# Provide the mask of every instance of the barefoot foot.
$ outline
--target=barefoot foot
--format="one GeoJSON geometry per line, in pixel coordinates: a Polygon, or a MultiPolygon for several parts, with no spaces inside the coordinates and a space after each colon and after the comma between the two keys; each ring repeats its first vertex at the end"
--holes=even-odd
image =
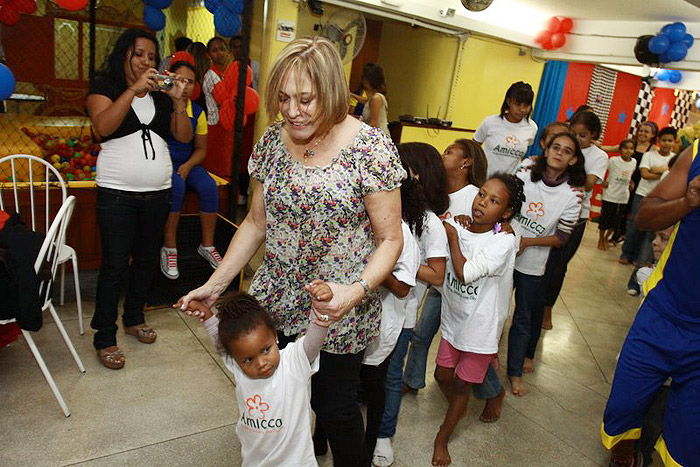
{"type": "Polygon", "coordinates": [[[526,373],[530,373],[534,372],[534,363],[532,359],[527,357],[526,357],[523,364],[523,372],[526,373]]]}
{"type": "Polygon", "coordinates": [[[489,423],[496,422],[500,418],[502,406],[505,395],[505,391],[506,390],[502,389],[498,396],[487,400],[483,411],[480,417],[481,422],[489,423]]]}
{"type": "Polygon", "coordinates": [[[438,433],[434,442],[434,451],[432,459],[432,465],[435,466],[441,467],[449,465],[451,462],[451,458],[447,446],[448,441],[448,437],[438,433]]]}
{"type": "Polygon", "coordinates": [[[527,394],[528,390],[521,377],[509,377],[511,384],[511,390],[514,395],[521,397],[527,394]]]}

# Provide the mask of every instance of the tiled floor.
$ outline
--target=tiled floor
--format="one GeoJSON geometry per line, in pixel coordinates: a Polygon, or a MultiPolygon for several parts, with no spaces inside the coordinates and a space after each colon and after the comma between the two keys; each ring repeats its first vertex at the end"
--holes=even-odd
{"type": "MultiPolygon", "coordinates": [[[[239,445],[234,432],[237,415],[232,380],[220,364],[199,324],[170,308],[148,312],[147,320],[160,332],[156,344],[146,346],[119,332],[119,342],[128,357],[125,370],[112,371],[100,366],[91,345],[91,331],[80,337],[74,307],[66,305],[59,311],[88,371],[80,374],[52,324],[48,322],[35,338],[70,408],[73,415],[65,419],[22,338],[0,352],[0,466],[74,465],[107,466],[140,465],[239,465],[239,445]]],[[[477,421],[483,405],[473,402],[450,443],[454,466],[603,466],[608,456],[599,441],[600,422],[615,365],[615,358],[638,306],[638,299],[627,296],[624,287],[631,269],[615,262],[619,249],[603,252],[594,249],[598,230],[589,224],[582,247],[570,265],[566,283],[554,311],[554,330],[544,332],[535,374],[525,376],[531,390],[523,399],[507,394],[501,420],[491,425],[477,421]]],[[[427,388],[415,396],[405,396],[395,439],[396,466],[430,466],[433,439],[447,406],[431,376],[427,388]]],[[[329,455],[318,460],[323,467],[333,465],[329,455]]],[[[93,302],[85,302],[86,314],[91,314],[93,302]]],[[[505,362],[505,338],[500,359],[505,362]]]]}

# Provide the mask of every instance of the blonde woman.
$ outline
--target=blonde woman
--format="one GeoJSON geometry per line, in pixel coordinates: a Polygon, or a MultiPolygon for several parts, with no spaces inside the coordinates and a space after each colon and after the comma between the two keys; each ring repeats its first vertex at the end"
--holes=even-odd
{"type": "Polygon", "coordinates": [[[373,291],[391,271],[402,249],[400,183],[406,175],[394,146],[384,133],[348,116],[349,92],[339,55],[328,40],[315,37],[294,40],[279,55],[272,67],[266,88],[265,105],[272,123],[255,147],[249,161],[249,172],[254,182],[251,208],[231,242],[221,265],[204,285],[183,297],[183,309],[188,309],[189,300],[199,299],[211,306],[262,244],[267,248],[264,261],[252,281],[250,291],[277,320],[281,347],[306,331],[312,306],[325,319],[333,321],[321,352],[319,372],[313,377],[311,403],[321,427],[326,433],[336,466],[355,466],[369,461],[363,448],[364,432],[362,417],[356,402],[356,393],[364,348],[378,333],[381,308],[379,297],[373,291]],[[315,300],[304,290],[313,279],[327,280],[334,298],[324,302],[315,300]]]}

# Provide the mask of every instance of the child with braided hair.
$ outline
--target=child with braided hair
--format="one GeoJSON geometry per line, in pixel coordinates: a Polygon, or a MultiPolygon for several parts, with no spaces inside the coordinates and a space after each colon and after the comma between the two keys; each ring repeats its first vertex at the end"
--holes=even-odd
{"type": "MultiPolygon", "coordinates": [[[[245,293],[232,293],[222,298],[218,308],[218,317],[202,302],[192,300],[184,312],[200,319],[216,350],[222,355],[225,366],[233,373],[240,416],[236,430],[241,446],[242,466],[316,466],[311,433],[310,380],[319,367],[319,354],[330,324],[329,316],[319,314],[312,308],[313,315],[306,334],[280,351],[277,342],[277,332],[272,318],[252,295],[245,293]]],[[[324,281],[315,280],[304,288],[318,301],[328,301],[334,297],[330,288],[324,281]]],[[[180,301],[174,307],[181,307],[180,301]]]]}
{"type": "Polygon", "coordinates": [[[583,186],[586,181],[583,155],[575,134],[567,132],[559,132],[552,137],[546,146],[544,156],[536,161],[529,171],[520,172],[516,175],[524,184],[524,191],[527,201],[516,215],[513,224],[519,246],[514,275],[515,295],[515,309],[509,334],[508,353],[508,373],[513,394],[523,396],[528,390],[522,381],[523,372],[532,372],[534,354],[539,339],[544,310],[545,269],[551,248],[560,248],[565,245],[579,218],[581,207],[577,193],[570,187],[583,186]]]}
{"type": "Polygon", "coordinates": [[[501,223],[508,221],[521,207],[524,198],[521,180],[513,175],[496,173],[480,188],[472,204],[472,215],[468,227],[464,227],[453,219],[444,220],[450,253],[442,286],[441,330],[442,336],[436,360],[435,377],[449,404],[444,420],[435,439],[432,466],[444,466],[452,463],[447,444],[450,437],[466,410],[471,387],[483,382],[490,366],[497,368],[497,352],[501,333],[508,314],[513,277],[513,270],[517,248],[514,235],[501,230],[501,223]]]}

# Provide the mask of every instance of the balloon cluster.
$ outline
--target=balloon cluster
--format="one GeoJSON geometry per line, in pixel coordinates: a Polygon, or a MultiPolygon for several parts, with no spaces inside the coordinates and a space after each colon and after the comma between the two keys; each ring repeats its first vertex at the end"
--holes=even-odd
{"type": "Polygon", "coordinates": [[[544,50],[552,50],[557,49],[565,45],[566,41],[566,34],[572,30],[573,26],[573,22],[571,18],[554,16],[545,21],[545,28],[535,36],[535,42],[541,45],[544,50]]]}
{"type": "Polygon", "coordinates": [[[35,0],[6,0],[1,2],[2,6],[0,9],[0,23],[8,26],[12,26],[18,22],[20,18],[20,14],[33,14],[36,10],[36,5],[35,0]]]}
{"type": "Polygon", "coordinates": [[[62,8],[69,11],[76,11],[84,9],[88,5],[88,0],[57,0],[57,4],[62,8]]]}
{"type": "Polygon", "coordinates": [[[241,15],[243,11],[244,4],[244,0],[204,0],[204,4],[207,10],[211,12],[214,16],[214,22],[215,28],[218,34],[225,37],[231,37],[239,34],[241,27],[241,15]]]}
{"type": "Polygon", "coordinates": [[[9,98],[13,94],[15,87],[15,79],[13,74],[11,70],[5,64],[0,64],[0,100],[4,100],[9,98]]]}
{"type": "MultiPolygon", "coordinates": [[[[236,101],[237,97],[240,61],[235,61],[227,67],[223,80],[216,84],[213,89],[213,95],[220,107],[219,119],[223,127],[229,131],[233,130],[236,111],[236,101]]],[[[250,86],[252,82],[252,70],[250,66],[246,66],[247,70],[245,96],[244,119],[245,126],[246,116],[255,113],[259,106],[259,96],[255,90],[250,86]]]]}
{"type": "Polygon", "coordinates": [[[669,81],[674,84],[680,82],[682,79],[682,73],[678,70],[671,70],[661,69],[656,75],[656,79],[660,81],[669,81]]]}
{"type": "Polygon", "coordinates": [[[100,149],[100,145],[93,142],[90,136],[86,135],[81,138],[75,137],[66,139],[49,135],[45,133],[35,133],[24,127],[20,130],[42,149],[45,159],[51,163],[68,181],[79,180],[93,180],[96,175],[96,162],[100,149]]]}
{"type": "Polygon", "coordinates": [[[689,48],[693,45],[694,39],[692,35],[687,33],[685,24],[681,22],[676,22],[665,25],[662,29],[661,32],[649,40],[648,47],[649,51],[658,56],[659,62],[664,63],[674,62],[683,60],[686,56],[689,48]]]}
{"type": "Polygon", "coordinates": [[[173,0],[143,0],[144,4],[143,17],[144,24],[150,29],[154,31],[160,31],[165,27],[166,19],[165,15],[162,10],[169,7],[172,1],[173,0]]]}

